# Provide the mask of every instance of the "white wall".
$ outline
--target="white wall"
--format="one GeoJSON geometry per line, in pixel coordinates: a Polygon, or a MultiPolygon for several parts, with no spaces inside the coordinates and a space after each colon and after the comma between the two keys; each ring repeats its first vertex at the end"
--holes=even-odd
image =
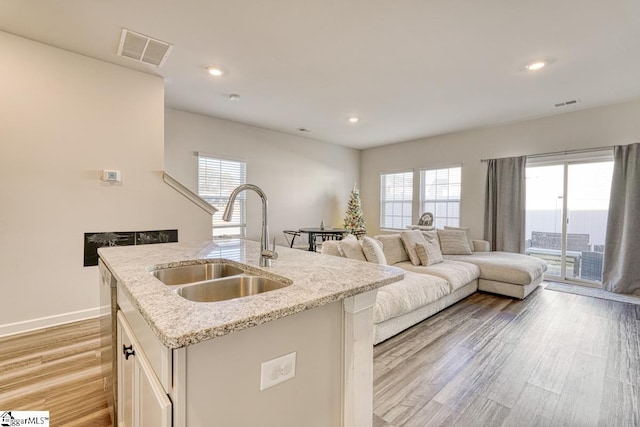
{"type": "MultiPolygon", "coordinates": [[[[306,226],[319,226],[322,220],[329,226],[342,226],[350,191],[359,176],[359,151],[252,126],[168,108],[165,115],[165,133],[166,167],[167,171],[193,190],[197,191],[197,151],[222,157],[247,161],[247,182],[260,186],[267,195],[269,203],[269,225],[272,238],[277,237],[278,244],[286,244],[281,230],[296,229],[306,226]]],[[[261,220],[260,198],[251,192],[248,196],[247,238],[259,241],[261,220]]]]}
{"type": "MultiPolygon", "coordinates": [[[[640,141],[640,99],[625,103],[500,126],[427,138],[409,142],[364,150],[361,155],[361,196],[369,234],[379,233],[380,196],[379,177],[380,172],[414,169],[414,177],[421,168],[432,168],[462,164],[461,225],[470,226],[474,237],[482,239],[484,231],[483,221],[486,172],[486,163],[481,163],[481,159],[528,155],[576,149],[622,145],[640,141]]],[[[414,193],[419,194],[419,178],[414,180],[414,193]]],[[[418,217],[418,207],[414,205],[414,224],[418,217]]]]}
{"type": "Polygon", "coordinates": [[[0,74],[3,89],[0,98],[0,274],[2,305],[0,312],[0,335],[95,315],[99,304],[98,267],[83,267],[83,237],[85,232],[108,231],[130,231],[178,228],[180,241],[210,238],[209,216],[166,185],[161,178],[164,162],[164,91],[162,79],[0,32],[0,49],[3,58],[0,74]],[[122,170],[122,184],[110,185],[100,180],[103,168],[122,170]]]}

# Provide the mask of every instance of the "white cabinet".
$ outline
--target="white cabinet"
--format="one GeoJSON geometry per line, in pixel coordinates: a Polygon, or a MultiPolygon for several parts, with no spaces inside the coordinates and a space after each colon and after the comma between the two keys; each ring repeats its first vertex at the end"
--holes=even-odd
{"type": "Polygon", "coordinates": [[[128,323],[123,313],[119,311],[117,315],[118,337],[118,421],[120,427],[168,427],[172,426],[171,415],[172,407],[171,402],[159,381],[128,323]]]}

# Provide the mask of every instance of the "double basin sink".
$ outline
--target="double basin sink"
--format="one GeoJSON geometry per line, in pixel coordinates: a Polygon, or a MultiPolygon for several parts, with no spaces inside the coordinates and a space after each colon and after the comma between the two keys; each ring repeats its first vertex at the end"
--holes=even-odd
{"type": "Polygon", "coordinates": [[[283,288],[290,285],[290,281],[284,280],[280,281],[248,273],[238,267],[223,263],[206,263],[156,269],[150,273],[166,285],[173,288],[177,295],[188,300],[196,302],[213,302],[245,297],[283,288]]]}

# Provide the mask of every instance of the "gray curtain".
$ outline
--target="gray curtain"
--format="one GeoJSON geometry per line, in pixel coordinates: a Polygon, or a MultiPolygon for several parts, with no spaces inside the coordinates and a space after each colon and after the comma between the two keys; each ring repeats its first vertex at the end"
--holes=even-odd
{"type": "Polygon", "coordinates": [[[614,166],[606,235],[603,274],[603,289],[614,292],[640,295],[640,143],[614,147],[614,166]]]}
{"type": "Polygon", "coordinates": [[[485,207],[484,238],[490,242],[492,250],[519,253],[524,253],[525,247],[525,205],[526,201],[525,194],[525,180],[526,156],[488,160],[485,207]]]}

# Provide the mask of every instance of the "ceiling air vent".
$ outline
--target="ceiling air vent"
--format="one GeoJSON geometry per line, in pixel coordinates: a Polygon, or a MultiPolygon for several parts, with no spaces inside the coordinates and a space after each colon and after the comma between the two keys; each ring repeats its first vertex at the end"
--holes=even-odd
{"type": "Polygon", "coordinates": [[[117,53],[118,55],[157,67],[161,67],[166,60],[173,46],[172,44],[123,28],[117,53]]]}
{"type": "Polygon", "coordinates": [[[575,105],[579,103],[580,102],[578,99],[574,99],[574,100],[565,101],[560,103],[554,104],[554,107],[559,108],[557,107],[562,107],[575,105]]]}

